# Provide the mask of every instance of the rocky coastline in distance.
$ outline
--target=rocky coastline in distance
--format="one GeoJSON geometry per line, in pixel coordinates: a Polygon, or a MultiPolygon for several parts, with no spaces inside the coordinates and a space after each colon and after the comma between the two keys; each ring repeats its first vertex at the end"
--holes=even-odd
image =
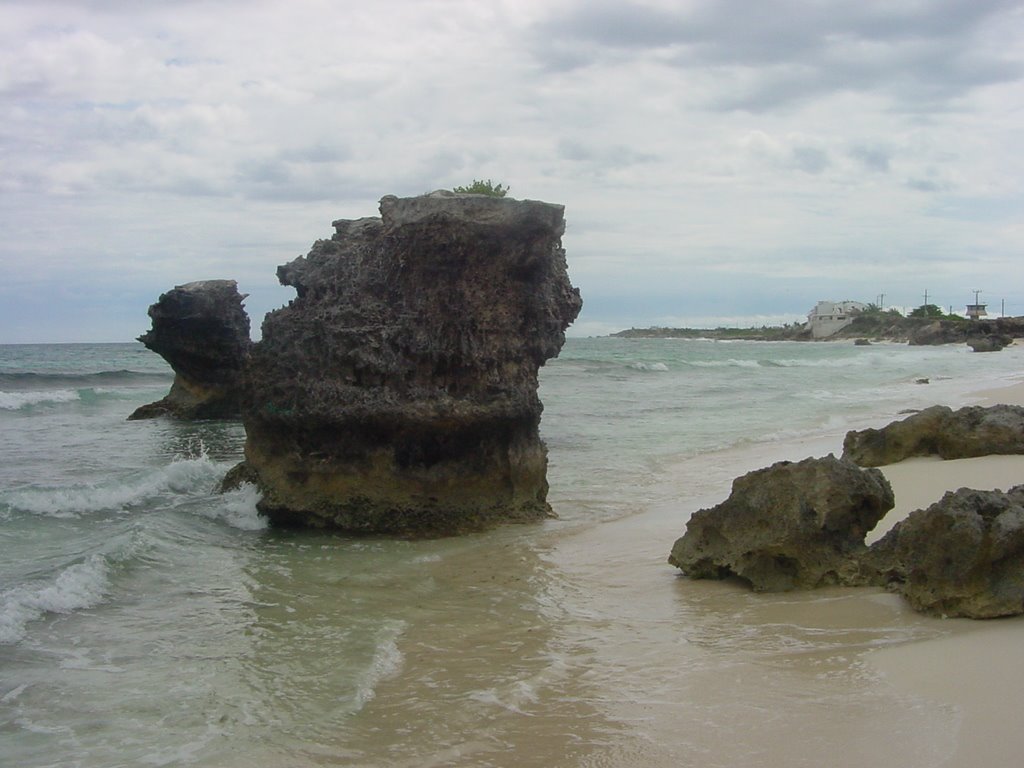
{"type": "Polygon", "coordinates": [[[615,338],[650,339],[661,338],[763,341],[825,341],[852,340],[862,342],[887,342],[926,345],[986,342],[977,344],[976,351],[993,351],[987,347],[1002,348],[1018,338],[1024,338],[1024,317],[1009,317],[986,319],[906,317],[894,312],[866,312],[855,317],[851,323],[824,339],[815,339],[805,323],[743,328],[671,328],[667,327],[633,328],[610,334],[615,338]]]}

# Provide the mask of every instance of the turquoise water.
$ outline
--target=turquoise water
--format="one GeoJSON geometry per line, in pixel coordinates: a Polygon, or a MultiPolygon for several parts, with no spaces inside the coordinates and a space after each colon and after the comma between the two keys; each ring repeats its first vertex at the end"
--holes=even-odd
{"type": "MultiPolygon", "coordinates": [[[[762,456],[804,439],[838,448],[846,429],[889,422],[903,409],[968,402],[970,391],[1016,382],[1024,368],[1021,348],[977,356],[965,348],[571,338],[560,357],[542,370],[543,435],[549,446],[551,499],[559,520],[440,541],[351,540],[332,535],[268,530],[256,513],[253,488],[218,496],[214,486],[241,455],[244,434],[237,423],[126,422],[135,407],[165,395],[172,377],[164,362],[138,344],[0,346],[0,763],[23,766],[234,765],[633,765],[622,746],[640,726],[607,714],[622,657],[604,658],[624,630],[603,616],[586,584],[576,582],[566,542],[599,537],[606,524],[636,518],[630,536],[642,537],[646,511],[676,505],[681,514],[762,456]]],[[[807,626],[780,630],[734,593],[716,594],[756,628],[739,627],[708,606],[685,612],[679,632],[692,639],[690,662],[704,676],[724,648],[771,658],[796,645],[814,653],[851,641],[832,637],[820,648],[807,626]]],[[[624,562],[598,542],[593,557],[607,559],[604,574],[643,593],[675,584],[669,566],[624,562]]],[[[902,642],[921,631],[913,620],[869,633],[868,643],[902,642]]],[[[649,543],[652,552],[667,554],[671,539],[649,543]]],[[[695,710],[725,706],[713,697],[695,710]]]]}

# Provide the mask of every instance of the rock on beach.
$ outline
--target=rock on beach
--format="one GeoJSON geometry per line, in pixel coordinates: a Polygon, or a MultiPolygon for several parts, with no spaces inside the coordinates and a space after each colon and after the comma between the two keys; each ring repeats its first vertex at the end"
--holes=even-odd
{"type": "Polygon", "coordinates": [[[917,610],[932,615],[981,619],[1024,614],[1024,486],[1017,486],[1006,492],[962,489],[945,494],[941,500],[925,509],[914,511],[871,547],[867,560],[878,574],[877,583],[898,591],[917,610]]]}
{"type": "Polygon", "coordinates": [[[895,504],[891,487],[878,468],[862,468],[859,464],[893,464],[915,455],[936,454],[948,459],[1023,453],[1024,407],[1001,405],[989,408],[971,407],[956,411],[936,406],[879,430],[848,433],[843,457],[781,462],[737,479],[726,502],[694,513],[683,536],[675,542],[668,561],[692,578],[740,577],[758,591],[808,589],[830,584],[849,586],[882,586],[901,594],[914,609],[930,615],[982,619],[1024,614],[1024,484],[1006,491],[961,488],[923,509],[914,510],[868,548],[864,537],[895,504]]]}
{"type": "Polygon", "coordinates": [[[830,456],[794,462],[781,462],[735,479],[729,499],[716,506],[693,513],[684,536],[675,542],[668,561],[692,578],[740,577],[758,591],[782,591],[838,584],[862,583],[860,556],[866,551],[865,536],[894,504],[893,493],[887,481],[879,470],[864,470],[851,462],[830,456]]]}
{"type": "Polygon", "coordinates": [[[994,454],[1024,454],[1024,407],[1016,405],[970,406],[954,411],[950,407],[936,405],[881,428],[849,432],[844,439],[843,457],[865,467],[875,467],[896,463],[910,457],[936,455],[944,459],[966,458],[994,454]]]}

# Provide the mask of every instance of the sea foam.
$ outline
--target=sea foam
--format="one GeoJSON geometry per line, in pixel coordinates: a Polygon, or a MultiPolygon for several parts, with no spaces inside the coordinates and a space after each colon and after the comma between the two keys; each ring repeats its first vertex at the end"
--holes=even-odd
{"type": "Polygon", "coordinates": [[[15,411],[46,404],[58,404],[76,401],[80,399],[80,393],[76,390],[45,390],[41,391],[0,391],[0,410],[15,411]]]}
{"type": "Polygon", "coordinates": [[[653,363],[643,362],[636,362],[628,366],[635,370],[653,372],[668,372],[669,370],[668,366],[664,363],[658,362],[653,363]]]}
{"type": "Polygon", "coordinates": [[[181,494],[208,494],[223,475],[224,469],[204,454],[196,458],[178,459],[145,475],[121,482],[98,484],[83,484],[61,488],[31,488],[4,494],[1,501],[12,510],[51,517],[78,517],[83,514],[130,509],[166,493],[181,494]]]}
{"type": "Polygon", "coordinates": [[[201,513],[206,517],[224,522],[233,527],[243,530],[262,530],[268,527],[268,520],[259,514],[256,506],[261,496],[259,491],[255,485],[248,483],[244,483],[239,488],[223,493],[217,501],[217,505],[201,513]]]}
{"type": "Polygon", "coordinates": [[[0,644],[15,644],[24,637],[28,623],[43,617],[47,613],[59,613],[64,614],[98,605],[102,601],[110,586],[109,580],[110,566],[106,556],[94,553],[83,561],[69,566],[60,572],[52,581],[18,586],[0,593],[0,644]]]}
{"type": "Polygon", "coordinates": [[[403,619],[386,622],[378,634],[375,653],[357,688],[355,699],[356,710],[360,710],[375,697],[377,685],[383,680],[394,676],[400,671],[404,662],[404,656],[398,646],[398,640],[407,627],[407,623],[403,619]]]}

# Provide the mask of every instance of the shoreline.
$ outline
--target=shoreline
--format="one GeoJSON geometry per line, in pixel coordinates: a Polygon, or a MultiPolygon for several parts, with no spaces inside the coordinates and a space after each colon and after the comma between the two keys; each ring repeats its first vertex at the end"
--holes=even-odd
{"type": "MultiPolygon", "coordinates": [[[[1017,723],[1019,694],[1024,688],[1024,659],[1019,652],[1024,645],[1024,616],[980,621],[965,619],[940,620],[949,634],[914,644],[877,650],[866,658],[894,687],[908,694],[953,708],[961,718],[956,748],[946,766],[1010,766],[1018,763],[1024,740],[1017,723]]],[[[1024,455],[993,455],[959,460],[911,459],[881,468],[894,489],[897,504],[869,537],[869,544],[912,511],[935,503],[945,492],[964,487],[985,490],[1004,489],[1024,483],[1024,455]]],[[[1005,404],[1024,405],[1024,382],[977,393],[983,405],[1005,404]]]]}
{"type": "MultiPolygon", "coordinates": [[[[723,501],[735,476],[776,462],[841,452],[842,435],[824,433],[773,443],[734,447],[725,455],[693,457],[672,468],[664,482],[675,487],[677,501],[658,504],[633,515],[554,536],[552,559],[568,580],[578,586],[567,609],[577,616],[595,616],[593,632],[571,639],[591,654],[605,716],[626,726],[633,744],[613,749],[611,765],[668,767],[700,760],[706,766],[769,764],[860,766],[870,761],[914,768],[1015,765],[1024,746],[1024,735],[1015,726],[1017,700],[1024,685],[1024,661],[1017,650],[1024,642],[1024,616],[984,621],[932,618],[915,613],[896,595],[877,588],[831,588],[799,593],[754,593],[738,583],[689,581],[664,561],[693,511],[723,501]]],[[[1024,482],[1024,456],[991,456],[960,460],[914,459],[880,468],[894,488],[895,506],[869,536],[869,543],[913,511],[958,488],[1004,489],[1024,482]]],[[[1024,380],[1008,386],[950,393],[938,404],[1024,404],[1024,380]]],[[[902,417],[878,418],[875,427],[902,417]]]]}

